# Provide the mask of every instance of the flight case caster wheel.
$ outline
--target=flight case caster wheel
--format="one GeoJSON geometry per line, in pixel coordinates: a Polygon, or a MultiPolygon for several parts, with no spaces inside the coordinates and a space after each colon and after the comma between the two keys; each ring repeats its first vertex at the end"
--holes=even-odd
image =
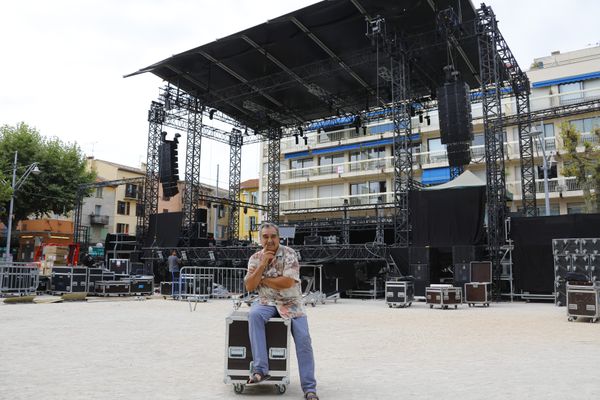
{"type": "Polygon", "coordinates": [[[244,385],[239,383],[235,383],[237,384],[233,384],[233,388],[235,393],[237,394],[241,394],[242,393],[244,389],[244,385]]]}
{"type": "Polygon", "coordinates": [[[433,304],[430,304],[430,308],[433,308],[433,304]]]}
{"type": "Polygon", "coordinates": [[[454,305],[454,308],[457,309],[457,305],[454,305]]]}
{"type": "Polygon", "coordinates": [[[284,394],[286,391],[286,386],[283,384],[279,384],[275,385],[276,390],[278,394],[284,394]]]}

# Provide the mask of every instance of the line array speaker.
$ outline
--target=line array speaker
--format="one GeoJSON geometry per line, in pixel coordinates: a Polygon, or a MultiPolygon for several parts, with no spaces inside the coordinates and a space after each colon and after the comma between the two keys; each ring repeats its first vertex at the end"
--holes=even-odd
{"type": "Polygon", "coordinates": [[[437,93],[440,127],[441,141],[444,144],[457,143],[470,143],[473,139],[473,134],[471,110],[471,106],[469,96],[469,87],[463,80],[457,80],[449,82],[438,88],[437,93]]]}
{"type": "MultiPolygon", "coordinates": [[[[178,152],[177,147],[178,143],[177,136],[174,140],[170,141],[163,139],[162,143],[159,147],[159,179],[163,187],[163,195],[167,197],[172,197],[179,193],[177,185],[179,179],[178,162],[178,152]]],[[[163,133],[164,138],[165,133],[163,133]]]]}

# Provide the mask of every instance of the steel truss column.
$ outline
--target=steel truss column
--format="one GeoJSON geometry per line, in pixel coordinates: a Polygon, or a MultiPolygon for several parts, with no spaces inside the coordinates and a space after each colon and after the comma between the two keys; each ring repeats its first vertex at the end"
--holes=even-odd
{"type": "Polygon", "coordinates": [[[162,127],[165,120],[166,115],[163,104],[153,101],[148,114],[148,120],[149,124],[147,154],[146,171],[146,176],[144,182],[143,202],[139,208],[138,213],[136,234],[138,243],[143,244],[145,238],[148,233],[150,215],[158,213],[159,175],[159,156],[158,151],[161,140],[162,127]]]}
{"type": "Polygon", "coordinates": [[[527,90],[515,91],[518,127],[521,176],[522,200],[522,205],[526,216],[537,216],[536,192],[534,155],[533,152],[533,139],[530,135],[531,129],[531,121],[529,91],[529,80],[524,74],[518,78],[514,86],[525,86],[527,90]]]}
{"type": "Polygon", "coordinates": [[[394,182],[394,243],[401,247],[408,247],[410,243],[410,218],[409,197],[413,171],[413,164],[411,134],[411,121],[408,101],[409,97],[409,69],[408,58],[402,49],[398,48],[396,54],[391,59],[392,81],[392,101],[394,133],[393,140],[394,182]]]}
{"type": "Polygon", "coordinates": [[[346,198],[344,201],[343,213],[342,232],[342,243],[346,245],[350,244],[350,223],[348,213],[348,202],[346,198]]]}
{"type": "Polygon", "coordinates": [[[229,183],[229,199],[232,200],[229,216],[229,239],[236,243],[239,239],[239,229],[240,207],[236,206],[234,202],[242,200],[240,196],[241,168],[241,156],[243,141],[243,136],[238,132],[233,132],[230,137],[230,148],[229,183]]]}
{"type": "Polygon", "coordinates": [[[194,237],[194,233],[198,234],[199,227],[194,228],[194,224],[197,223],[197,212],[199,203],[200,181],[201,141],[202,137],[203,117],[201,106],[197,98],[191,96],[189,109],[187,110],[188,116],[186,151],[185,184],[183,199],[183,218],[181,230],[181,246],[186,247],[191,246],[194,237]]]}
{"type": "Polygon", "coordinates": [[[367,36],[372,37],[374,45],[381,47],[389,62],[392,105],[391,104],[394,131],[393,140],[394,184],[394,245],[407,248],[410,244],[410,234],[411,228],[410,219],[409,196],[412,182],[413,166],[411,132],[409,58],[399,37],[395,34],[387,34],[384,18],[376,18],[367,23],[367,36]]]}
{"type": "Polygon", "coordinates": [[[267,205],[268,209],[267,216],[268,221],[277,224],[279,223],[280,197],[280,139],[281,135],[280,130],[271,130],[268,134],[268,170],[267,193],[267,205]]]}
{"type": "Polygon", "coordinates": [[[384,237],[384,224],[385,226],[384,210],[382,205],[383,201],[383,197],[379,197],[376,206],[375,210],[376,214],[376,232],[375,243],[382,246],[385,242],[384,237]]]}
{"type": "Polygon", "coordinates": [[[493,268],[494,281],[498,290],[501,271],[501,247],[504,241],[504,226],[506,203],[506,196],[502,123],[500,72],[499,58],[497,50],[498,38],[497,24],[495,16],[490,8],[483,6],[478,12],[478,41],[479,49],[482,102],[484,126],[487,190],[487,222],[488,246],[493,268]]]}

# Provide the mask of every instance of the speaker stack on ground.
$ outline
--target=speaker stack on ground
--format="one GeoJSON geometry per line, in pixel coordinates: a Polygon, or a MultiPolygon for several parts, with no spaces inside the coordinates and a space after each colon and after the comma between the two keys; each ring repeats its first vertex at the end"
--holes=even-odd
{"type": "Polygon", "coordinates": [[[437,89],[441,143],[446,145],[449,167],[461,167],[469,164],[471,160],[470,146],[473,139],[473,134],[471,108],[469,92],[469,86],[463,81],[457,78],[455,72],[447,71],[449,81],[437,89]]]}
{"type": "Polygon", "coordinates": [[[552,240],[553,250],[555,278],[555,305],[564,307],[567,303],[566,283],[570,276],[574,277],[579,276],[586,279],[590,282],[600,284],[600,238],[562,238],[552,240]]]}
{"type": "Polygon", "coordinates": [[[414,296],[425,296],[425,288],[431,284],[431,266],[433,262],[432,257],[434,253],[430,247],[409,247],[409,274],[413,276],[414,280],[414,296]]]}
{"type": "Polygon", "coordinates": [[[482,254],[481,247],[473,245],[452,246],[452,257],[454,269],[454,286],[463,288],[465,283],[471,283],[471,262],[482,259],[482,254]]]}
{"type": "Polygon", "coordinates": [[[163,195],[166,197],[172,197],[179,193],[177,184],[179,179],[178,168],[178,150],[177,150],[179,134],[176,134],[174,140],[166,140],[166,132],[162,132],[162,142],[159,148],[159,179],[162,184],[163,190],[163,195]]]}

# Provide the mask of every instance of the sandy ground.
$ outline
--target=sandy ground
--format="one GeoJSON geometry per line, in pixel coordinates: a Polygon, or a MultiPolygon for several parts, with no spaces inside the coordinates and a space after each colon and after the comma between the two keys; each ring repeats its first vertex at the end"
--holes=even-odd
{"type": "MultiPolygon", "coordinates": [[[[596,399],[600,398],[600,323],[568,322],[565,309],[542,303],[495,303],[488,308],[431,309],[422,302],[405,309],[388,309],[384,301],[343,300],[307,309],[316,357],[319,394],[322,399],[596,399]]],[[[233,394],[232,386],[223,384],[225,317],[233,307],[228,299],[199,304],[195,312],[190,312],[187,303],[155,298],[144,301],[93,299],[88,302],[45,304],[0,305],[0,399],[242,399],[246,398],[301,399],[295,355],[291,360],[291,383],[284,395],[275,395],[272,386],[253,388],[240,395],[233,394]]]]}

